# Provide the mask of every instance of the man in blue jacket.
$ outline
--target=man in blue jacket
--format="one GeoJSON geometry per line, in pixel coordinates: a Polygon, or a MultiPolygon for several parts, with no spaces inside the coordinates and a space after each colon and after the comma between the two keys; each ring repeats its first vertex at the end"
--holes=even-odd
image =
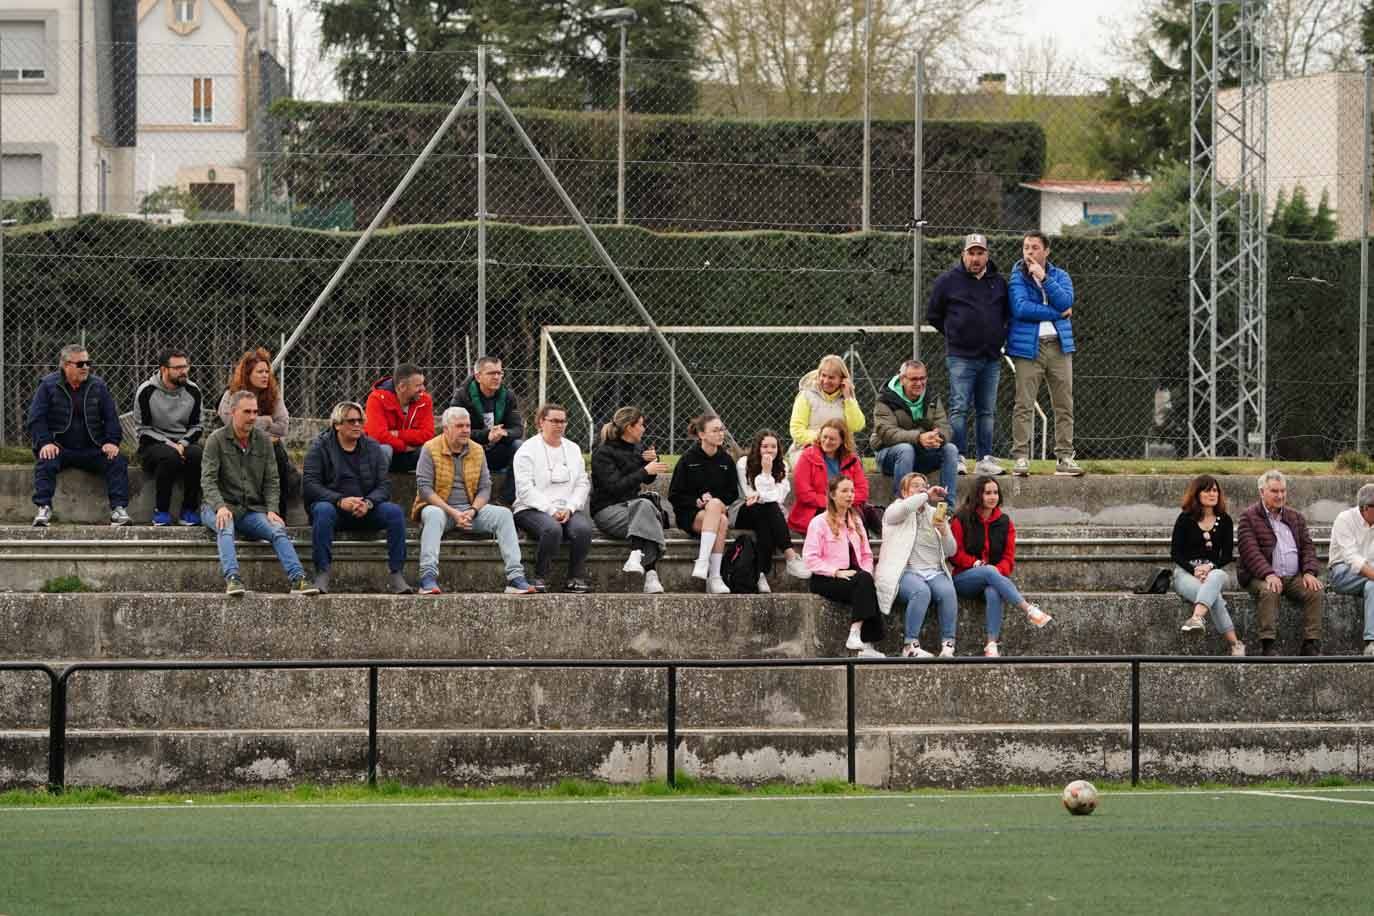
{"type": "Polygon", "coordinates": [[[1057,476],[1081,476],[1084,472],[1074,459],[1073,428],[1072,358],[1075,348],[1071,318],[1074,301],[1074,288],[1069,273],[1049,262],[1050,248],[1046,235],[1034,230],[1023,237],[1023,258],[1013,267],[1008,281],[1011,313],[1005,352],[1012,358],[1016,373],[1013,418],[1013,475],[1028,476],[1030,469],[1030,437],[1036,400],[1042,380],[1047,381],[1054,418],[1056,469],[1057,476]]]}
{"type": "Polygon", "coordinates": [[[91,373],[91,361],[84,346],[70,343],[60,351],[59,368],[42,379],[30,405],[27,425],[35,458],[33,502],[38,509],[32,524],[36,527],[48,527],[52,517],[52,504],[58,472],[67,468],[77,468],[104,475],[111,511],[111,525],[126,525],[131,521],[126,509],[129,496],[128,461],[119,451],[122,433],[114,401],[104,381],[91,373]]]}
{"type": "Polygon", "coordinates": [[[935,280],[927,303],[926,320],[946,338],[946,365],[949,376],[949,417],[955,445],[960,453],[959,473],[967,473],[963,458],[971,453],[966,447],[967,419],[971,405],[976,411],[977,474],[996,476],[1004,471],[992,457],[997,387],[1000,376],[1000,362],[1008,315],[1008,293],[1006,281],[990,261],[986,237],[976,232],[965,237],[961,260],[935,280]]]}
{"type": "Polygon", "coordinates": [[[390,499],[390,480],[387,457],[381,445],[363,433],[365,409],[356,402],[340,402],[331,411],[331,428],[322,432],[310,445],[304,460],[303,479],[304,501],[311,517],[313,562],[316,570],[314,585],[322,594],[329,592],[334,534],[337,528],[372,531],[386,530],[390,589],[393,594],[409,594],[415,590],[404,580],[403,569],[406,558],[406,530],[404,510],[390,499]]]}

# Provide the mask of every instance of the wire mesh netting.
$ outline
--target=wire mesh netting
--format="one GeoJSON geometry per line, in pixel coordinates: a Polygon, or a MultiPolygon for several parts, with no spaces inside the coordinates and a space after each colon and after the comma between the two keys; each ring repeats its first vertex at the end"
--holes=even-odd
{"type": "MultiPolygon", "coordinates": [[[[864,194],[865,127],[853,95],[793,97],[784,87],[745,86],[721,60],[625,60],[623,119],[614,46],[594,61],[489,53],[483,158],[476,98],[460,111],[283,362],[281,380],[292,415],[321,418],[340,399],[357,399],[401,361],[422,365],[437,405],[445,404],[481,350],[503,358],[507,384],[530,406],[540,395],[541,327],[645,324],[642,316],[559,195],[564,190],[655,323],[716,329],[788,326],[786,334],[673,334],[678,355],[737,438],[767,426],[784,432],[798,381],[827,352],[850,356],[864,409],[913,349],[912,334],[828,332],[825,327],[911,326],[937,276],[957,263],[963,233],[988,232],[995,269],[1005,274],[1020,257],[1023,233],[1036,228],[1052,235],[1052,259],[1074,278],[1076,445],[1080,459],[1187,451],[1189,277],[1186,160],[1125,177],[1105,153],[1106,80],[1078,75],[1069,87],[1013,71],[1001,79],[946,68],[924,85],[921,131],[915,130],[914,69],[893,68],[873,92],[868,206],[864,194]],[[522,130],[548,166],[551,182],[520,136],[522,130]],[[486,208],[479,214],[479,173],[484,171],[486,208]]],[[[245,348],[281,348],[477,75],[478,52],[378,57],[369,93],[329,102],[290,98],[281,64],[251,43],[194,42],[84,45],[47,41],[27,77],[0,76],[0,141],[4,164],[2,433],[8,443],[24,443],[27,402],[63,344],[82,340],[124,410],[163,346],[185,347],[212,404],[245,348]],[[78,64],[84,57],[88,99],[77,107],[78,64]]],[[[1269,124],[1269,452],[1284,457],[1329,457],[1354,443],[1364,77],[1338,72],[1270,89],[1269,124]]],[[[567,403],[579,441],[625,402],[646,406],[657,435],[676,444],[696,402],[651,334],[574,333],[554,337],[566,369],[549,362],[547,397],[567,403]]],[[[926,332],[919,341],[937,396],[948,397],[942,336],[926,332]]],[[[1010,452],[1012,369],[1005,365],[998,400],[997,454],[1010,452]]]]}

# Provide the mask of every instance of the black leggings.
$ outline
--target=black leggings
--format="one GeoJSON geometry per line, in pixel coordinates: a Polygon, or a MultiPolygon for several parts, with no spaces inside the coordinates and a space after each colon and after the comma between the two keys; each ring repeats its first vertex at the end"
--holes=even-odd
{"type": "Polygon", "coordinates": [[[852,620],[862,622],[861,637],[866,642],[875,643],[883,638],[884,631],[883,620],[878,608],[874,581],[871,574],[861,569],[849,580],[813,573],[808,581],[811,592],[824,598],[851,607],[852,620]]]}
{"type": "Polygon", "coordinates": [[[735,524],[737,528],[754,531],[756,541],[756,564],[758,573],[767,574],[772,568],[774,554],[792,548],[791,534],[780,506],[776,502],[760,503],[739,508],[735,524]]]}

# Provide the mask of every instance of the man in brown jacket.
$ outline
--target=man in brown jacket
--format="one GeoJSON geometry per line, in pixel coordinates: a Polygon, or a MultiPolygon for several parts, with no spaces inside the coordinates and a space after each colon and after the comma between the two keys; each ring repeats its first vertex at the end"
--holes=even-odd
{"type": "Polygon", "coordinates": [[[879,395],[874,408],[874,429],[869,444],[875,451],[878,468],[893,479],[893,500],[900,498],[900,482],[908,473],[940,470],[940,482],[947,492],[947,500],[953,505],[961,462],[944,405],[940,400],[927,392],[929,374],[926,365],[918,360],[908,360],[902,364],[898,372],[879,395]]]}
{"type": "Polygon", "coordinates": [[[1303,641],[1300,655],[1319,656],[1322,631],[1323,583],[1316,577],[1319,570],[1315,547],[1302,514],[1286,506],[1286,479],[1280,471],[1271,468],[1258,479],[1260,501],[1247,508],[1240,516],[1237,533],[1239,583],[1248,589],[1257,602],[1259,630],[1263,656],[1280,655],[1275,645],[1277,618],[1281,595],[1301,603],[1303,612],[1303,641]]]}

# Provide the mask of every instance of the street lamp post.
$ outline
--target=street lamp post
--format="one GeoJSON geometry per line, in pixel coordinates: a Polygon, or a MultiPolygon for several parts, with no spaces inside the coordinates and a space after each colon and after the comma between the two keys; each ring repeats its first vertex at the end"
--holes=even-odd
{"type": "Polygon", "coordinates": [[[592,14],[592,19],[616,25],[619,30],[620,45],[619,68],[618,137],[617,184],[617,225],[624,225],[625,213],[625,93],[627,66],[626,51],[628,27],[637,21],[638,15],[634,9],[627,7],[618,7],[599,11],[592,14]]]}

